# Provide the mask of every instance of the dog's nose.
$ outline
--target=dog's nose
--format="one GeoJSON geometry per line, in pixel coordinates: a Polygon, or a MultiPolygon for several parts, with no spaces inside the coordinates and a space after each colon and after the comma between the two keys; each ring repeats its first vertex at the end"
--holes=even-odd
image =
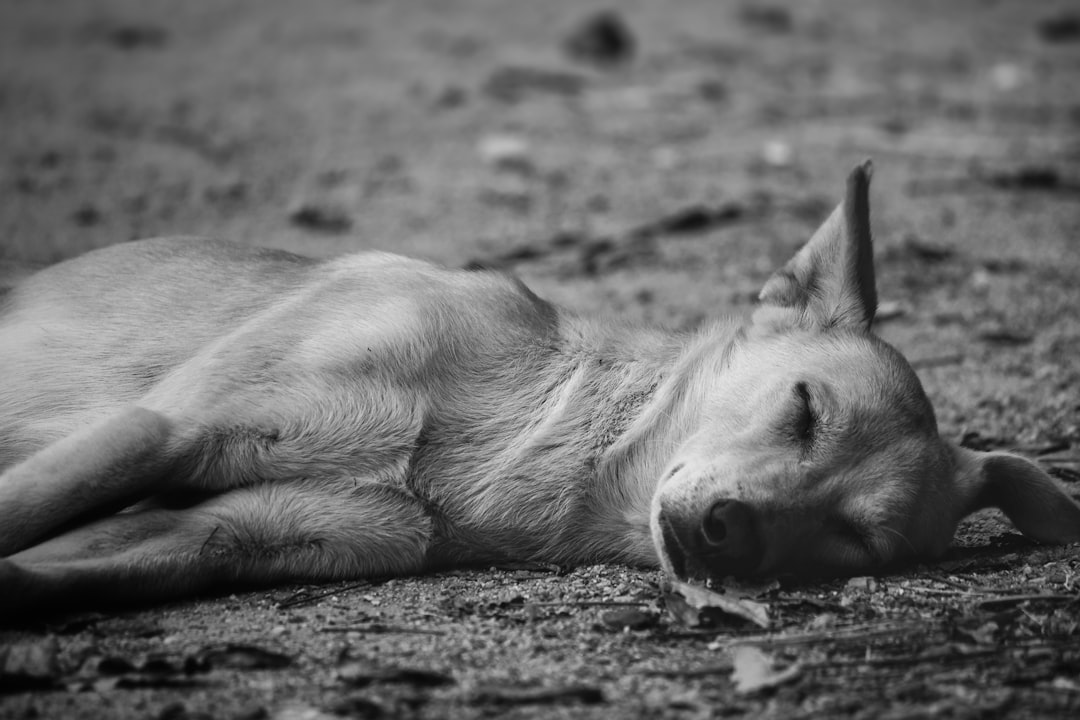
{"type": "Polygon", "coordinates": [[[756,510],[749,504],[738,500],[725,498],[714,501],[703,514],[697,515],[661,508],[659,526],[663,537],[658,549],[669,562],[673,574],[684,579],[720,579],[727,576],[752,576],[761,565],[765,554],[760,525],[756,510]]]}
{"type": "Polygon", "coordinates": [[[736,500],[728,499],[722,499],[715,502],[708,510],[703,520],[702,530],[708,543],[715,546],[723,544],[728,538],[730,525],[732,532],[738,534],[741,528],[750,522],[750,511],[746,504],[736,500]]]}
{"type": "Polygon", "coordinates": [[[722,559],[725,564],[745,571],[757,567],[762,558],[763,551],[761,542],[758,534],[754,512],[748,504],[734,499],[719,499],[709,508],[702,519],[701,532],[705,541],[707,555],[722,559]]]}

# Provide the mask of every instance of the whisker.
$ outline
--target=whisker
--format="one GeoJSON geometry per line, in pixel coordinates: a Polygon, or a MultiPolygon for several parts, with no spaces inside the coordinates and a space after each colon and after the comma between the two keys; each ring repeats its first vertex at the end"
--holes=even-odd
{"type": "Polygon", "coordinates": [[[908,537],[896,529],[887,526],[883,526],[879,529],[883,532],[889,533],[901,539],[913,553],[917,552],[915,547],[908,537]]]}

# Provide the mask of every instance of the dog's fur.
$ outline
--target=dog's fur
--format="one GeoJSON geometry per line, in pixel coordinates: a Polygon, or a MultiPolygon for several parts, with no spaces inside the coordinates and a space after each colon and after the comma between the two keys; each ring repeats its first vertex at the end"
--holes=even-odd
{"type": "Polygon", "coordinates": [[[0,470],[0,609],[166,599],[231,586],[407,574],[468,563],[529,560],[566,564],[609,561],[656,566],[683,578],[862,572],[911,556],[934,556],[947,546],[960,518],[981,507],[998,505],[1026,535],[1048,542],[1080,542],[1080,507],[1034,464],[1017,456],[961,450],[940,439],[931,407],[909,363],[870,332],[876,301],[871,252],[867,164],[850,174],[845,200],[801,251],[764,286],[759,309],[747,325],[719,323],[688,336],[576,317],[538,298],[517,280],[499,273],[454,271],[386,254],[360,254],[320,263],[289,254],[189,239],[150,240],[103,249],[25,277],[0,298],[0,470]]]}

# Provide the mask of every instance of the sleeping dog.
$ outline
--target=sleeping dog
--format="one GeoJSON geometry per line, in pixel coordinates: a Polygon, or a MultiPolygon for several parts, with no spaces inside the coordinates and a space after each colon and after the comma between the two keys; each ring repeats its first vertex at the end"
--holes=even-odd
{"type": "Polygon", "coordinates": [[[112,246],[48,268],[19,280],[0,299],[0,608],[15,612],[52,606],[154,601],[234,587],[410,574],[461,565],[516,560],[565,564],[611,562],[661,567],[678,578],[863,573],[904,558],[942,553],[962,517],[984,506],[999,506],[1022,532],[1045,543],[1080,542],[1080,508],[1047,474],[1021,456],[963,450],[942,439],[921,384],[905,358],[871,332],[876,303],[868,202],[870,164],[853,170],[842,202],[802,249],[764,285],[757,310],[746,323],[723,321],[686,335],[576,315],[542,300],[516,279],[501,273],[456,271],[388,254],[365,253],[319,262],[286,253],[191,239],[158,239],[112,246]]]}

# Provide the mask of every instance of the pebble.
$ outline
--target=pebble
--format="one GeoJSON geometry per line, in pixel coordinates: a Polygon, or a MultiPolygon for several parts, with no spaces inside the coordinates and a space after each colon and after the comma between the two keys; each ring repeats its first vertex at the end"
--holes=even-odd
{"type": "Polygon", "coordinates": [[[527,139],[519,135],[511,134],[492,134],[481,138],[478,144],[478,152],[483,161],[488,165],[500,170],[516,171],[525,174],[531,174],[536,169],[532,157],[532,150],[527,139]]]}
{"type": "Polygon", "coordinates": [[[564,43],[564,47],[568,55],[576,60],[602,66],[616,65],[630,61],[635,53],[636,41],[632,32],[622,16],[611,10],[602,10],[585,18],[567,37],[564,43]]]}
{"type": "Polygon", "coordinates": [[[761,151],[761,157],[765,164],[772,167],[779,168],[787,167],[791,165],[794,159],[794,152],[790,144],[781,140],[770,140],[763,145],[761,151]]]}

